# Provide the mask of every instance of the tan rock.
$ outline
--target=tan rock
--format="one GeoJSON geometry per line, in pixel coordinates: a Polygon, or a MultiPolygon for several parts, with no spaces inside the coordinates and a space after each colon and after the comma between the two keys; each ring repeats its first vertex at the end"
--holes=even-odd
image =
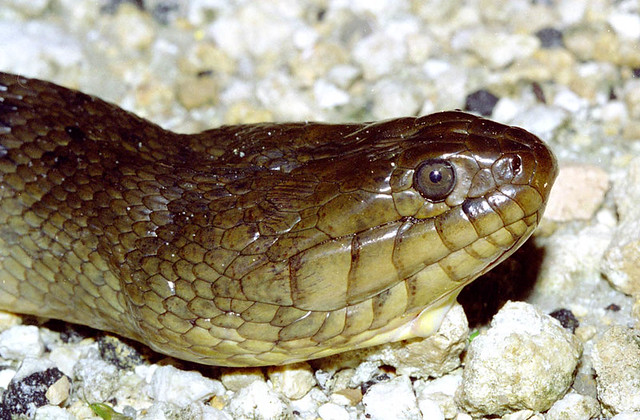
{"type": "Polygon", "coordinates": [[[609,188],[609,176],[604,170],[596,166],[576,164],[561,166],[559,174],[551,193],[544,217],[554,221],[587,220],[591,219],[604,200],[605,195],[609,188]]]}

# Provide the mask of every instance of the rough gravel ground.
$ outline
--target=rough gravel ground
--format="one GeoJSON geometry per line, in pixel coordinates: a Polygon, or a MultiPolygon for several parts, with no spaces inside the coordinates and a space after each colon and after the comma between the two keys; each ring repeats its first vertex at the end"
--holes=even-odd
{"type": "Polygon", "coordinates": [[[223,124],[275,120],[363,121],[460,108],[483,114],[504,123],[522,126],[546,140],[560,158],[561,174],[545,219],[535,238],[509,260],[464,291],[461,299],[475,338],[470,342],[465,319],[458,307],[452,313],[446,331],[417,347],[399,346],[371,355],[358,355],[276,369],[222,369],[183,364],[101,336],[98,332],[6,314],[0,317],[0,387],[4,388],[0,416],[22,413],[41,419],[82,419],[117,413],[137,419],[299,418],[304,419],[465,419],[488,416],[516,419],[640,418],[640,348],[637,329],[640,286],[640,129],[640,5],[637,1],[573,0],[435,0],[304,0],[192,0],[85,1],[71,0],[0,0],[0,70],[49,80],[102,97],[174,131],[193,132],[223,124]],[[507,300],[522,302],[507,305],[489,327],[489,322],[507,300]],[[564,327],[546,315],[552,312],[564,327]]]}

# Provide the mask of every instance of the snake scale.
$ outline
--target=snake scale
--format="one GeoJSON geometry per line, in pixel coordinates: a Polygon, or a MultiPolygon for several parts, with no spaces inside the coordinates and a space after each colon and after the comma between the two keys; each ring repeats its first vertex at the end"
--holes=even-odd
{"type": "Polygon", "coordinates": [[[463,286],[501,262],[523,243],[538,225],[558,169],[553,154],[538,138],[528,132],[460,112],[446,112],[363,124],[273,123],[226,126],[192,135],[172,133],[100,99],[47,82],[0,72],[0,309],[60,319],[116,333],[142,342],[159,352],[204,364],[232,366],[276,365],[317,358],[353,349],[432,333],[463,286]]]}

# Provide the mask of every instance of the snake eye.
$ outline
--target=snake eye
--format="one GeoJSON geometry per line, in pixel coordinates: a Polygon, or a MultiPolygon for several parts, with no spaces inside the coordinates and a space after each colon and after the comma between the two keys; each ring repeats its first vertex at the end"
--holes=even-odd
{"type": "Polygon", "coordinates": [[[428,200],[435,202],[442,201],[451,193],[455,185],[456,178],[453,166],[450,162],[442,159],[431,159],[423,162],[419,165],[414,174],[414,186],[421,195],[428,200]]]}

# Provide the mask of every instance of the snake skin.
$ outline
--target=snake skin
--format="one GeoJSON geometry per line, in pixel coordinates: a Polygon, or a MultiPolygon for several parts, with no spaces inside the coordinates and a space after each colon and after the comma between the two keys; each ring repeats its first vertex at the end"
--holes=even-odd
{"type": "Polygon", "coordinates": [[[221,127],[191,135],[173,133],[99,99],[43,81],[0,72],[0,309],[69,321],[112,332],[143,342],[161,353],[205,364],[239,366],[284,364],[431,333],[462,287],[506,258],[528,238],[540,220],[557,171],[555,157],[540,140],[528,132],[457,111],[364,124],[270,123],[221,127]],[[431,196],[432,181],[439,193],[431,196]]]}

